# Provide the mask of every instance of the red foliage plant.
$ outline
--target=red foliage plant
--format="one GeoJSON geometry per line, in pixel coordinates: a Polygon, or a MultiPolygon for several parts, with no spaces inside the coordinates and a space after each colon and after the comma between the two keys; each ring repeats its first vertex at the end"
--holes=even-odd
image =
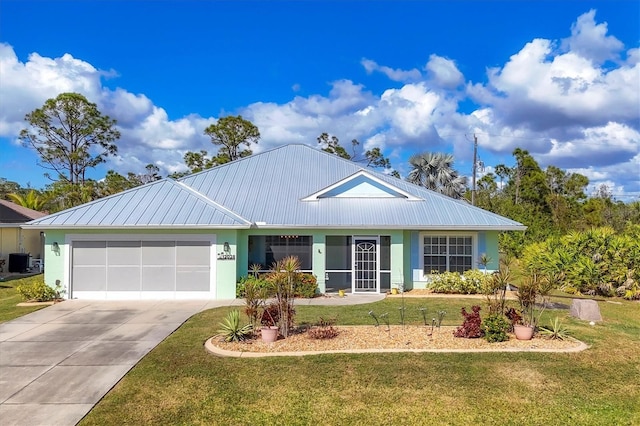
{"type": "MultiPolygon", "coordinates": [[[[261,326],[275,326],[279,324],[280,320],[280,311],[277,303],[271,303],[264,308],[261,319],[261,326]]],[[[293,325],[293,319],[295,315],[295,309],[290,307],[289,308],[289,317],[288,315],[290,329],[293,325]]]]}
{"type": "Polygon", "coordinates": [[[336,319],[325,319],[321,317],[316,325],[308,330],[308,334],[311,338],[320,340],[321,339],[330,339],[335,337],[340,333],[334,326],[336,322],[336,319]]]}
{"type": "Polygon", "coordinates": [[[457,329],[454,333],[454,337],[471,338],[481,338],[484,334],[481,328],[480,306],[472,306],[472,312],[468,313],[464,307],[461,309],[461,313],[464,318],[463,324],[457,328],[457,329]]]}
{"type": "Polygon", "coordinates": [[[514,327],[514,325],[519,324],[521,324],[522,320],[522,316],[520,314],[517,310],[513,308],[509,308],[505,313],[506,318],[507,317],[511,324],[510,330],[512,331],[514,327]]]}

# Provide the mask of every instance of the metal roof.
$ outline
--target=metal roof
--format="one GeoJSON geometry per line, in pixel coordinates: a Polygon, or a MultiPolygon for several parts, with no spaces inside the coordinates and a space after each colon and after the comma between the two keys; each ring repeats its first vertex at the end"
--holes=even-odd
{"type": "Polygon", "coordinates": [[[305,145],[288,145],[254,155],[182,178],[177,182],[166,179],[40,219],[29,223],[35,225],[82,227],[95,226],[127,227],[148,226],[184,226],[286,228],[346,228],[498,230],[525,230],[522,224],[410,183],[363,167],[353,162],[305,145]],[[413,197],[382,198],[368,197],[364,198],[310,197],[358,173],[382,181],[413,197]]]}
{"type": "Polygon", "coordinates": [[[206,227],[223,227],[227,228],[240,227],[250,227],[250,222],[172,179],[164,179],[79,206],[32,221],[28,225],[40,228],[89,227],[121,228],[125,227],[191,227],[195,228],[206,227]]]}

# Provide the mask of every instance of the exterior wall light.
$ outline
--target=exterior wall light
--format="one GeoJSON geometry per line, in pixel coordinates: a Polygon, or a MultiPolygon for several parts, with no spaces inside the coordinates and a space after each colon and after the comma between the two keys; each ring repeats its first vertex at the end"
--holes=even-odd
{"type": "Polygon", "coordinates": [[[228,242],[224,242],[223,247],[223,251],[226,253],[230,253],[230,246],[228,242]]]}

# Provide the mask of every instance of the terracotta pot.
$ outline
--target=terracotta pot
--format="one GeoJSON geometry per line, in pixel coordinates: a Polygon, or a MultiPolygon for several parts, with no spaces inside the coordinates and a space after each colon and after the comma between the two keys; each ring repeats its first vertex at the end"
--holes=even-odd
{"type": "Polygon", "coordinates": [[[278,333],[279,329],[277,326],[270,326],[268,327],[261,327],[261,335],[263,342],[268,343],[272,343],[276,341],[278,337],[278,333]]]}
{"type": "Polygon", "coordinates": [[[517,340],[531,340],[533,336],[534,332],[534,328],[530,326],[520,325],[514,325],[514,332],[517,340]]]}

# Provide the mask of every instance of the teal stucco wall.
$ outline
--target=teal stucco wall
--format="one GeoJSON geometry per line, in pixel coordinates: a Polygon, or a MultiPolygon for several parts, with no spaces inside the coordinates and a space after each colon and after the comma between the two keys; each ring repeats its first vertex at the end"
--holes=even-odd
{"type": "MultiPolygon", "coordinates": [[[[87,229],[70,231],[54,230],[45,230],[44,262],[45,266],[44,282],[53,287],[58,283],[68,286],[70,270],[68,236],[72,234],[92,234],[96,235],[107,234],[129,235],[152,234],[195,234],[199,235],[216,234],[215,259],[215,269],[216,277],[215,298],[220,299],[234,299],[237,280],[248,273],[248,240],[250,235],[308,235],[312,237],[312,255],[313,273],[317,278],[320,293],[326,290],[325,274],[326,264],[326,236],[390,236],[391,240],[390,254],[391,260],[391,288],[404,286],[405,290],[416,288],[425,288],[429,281],[423,276],[420,261],[422,250],[420,246],[420,231],[414,231],[370,229],[371,230],[343,229],[301,229],[297,230],[275,229],[256,229],[226,230],[220,229],[200,230],[110,230],[87,229]],[[230,250],[229,254],[234,255],[236,259],[218,259],[217,254],[222,253],[225,242],[229,244],[230,250]],[[59,250],[53,250],[53,242],[58,243],[59,250]]],[[[498,230],[472,233],[476,245],[474,254],[476,259],[484,252],[491,258],[487,270],[497,270],[499,262],[498,247],[498,230]]]]}

